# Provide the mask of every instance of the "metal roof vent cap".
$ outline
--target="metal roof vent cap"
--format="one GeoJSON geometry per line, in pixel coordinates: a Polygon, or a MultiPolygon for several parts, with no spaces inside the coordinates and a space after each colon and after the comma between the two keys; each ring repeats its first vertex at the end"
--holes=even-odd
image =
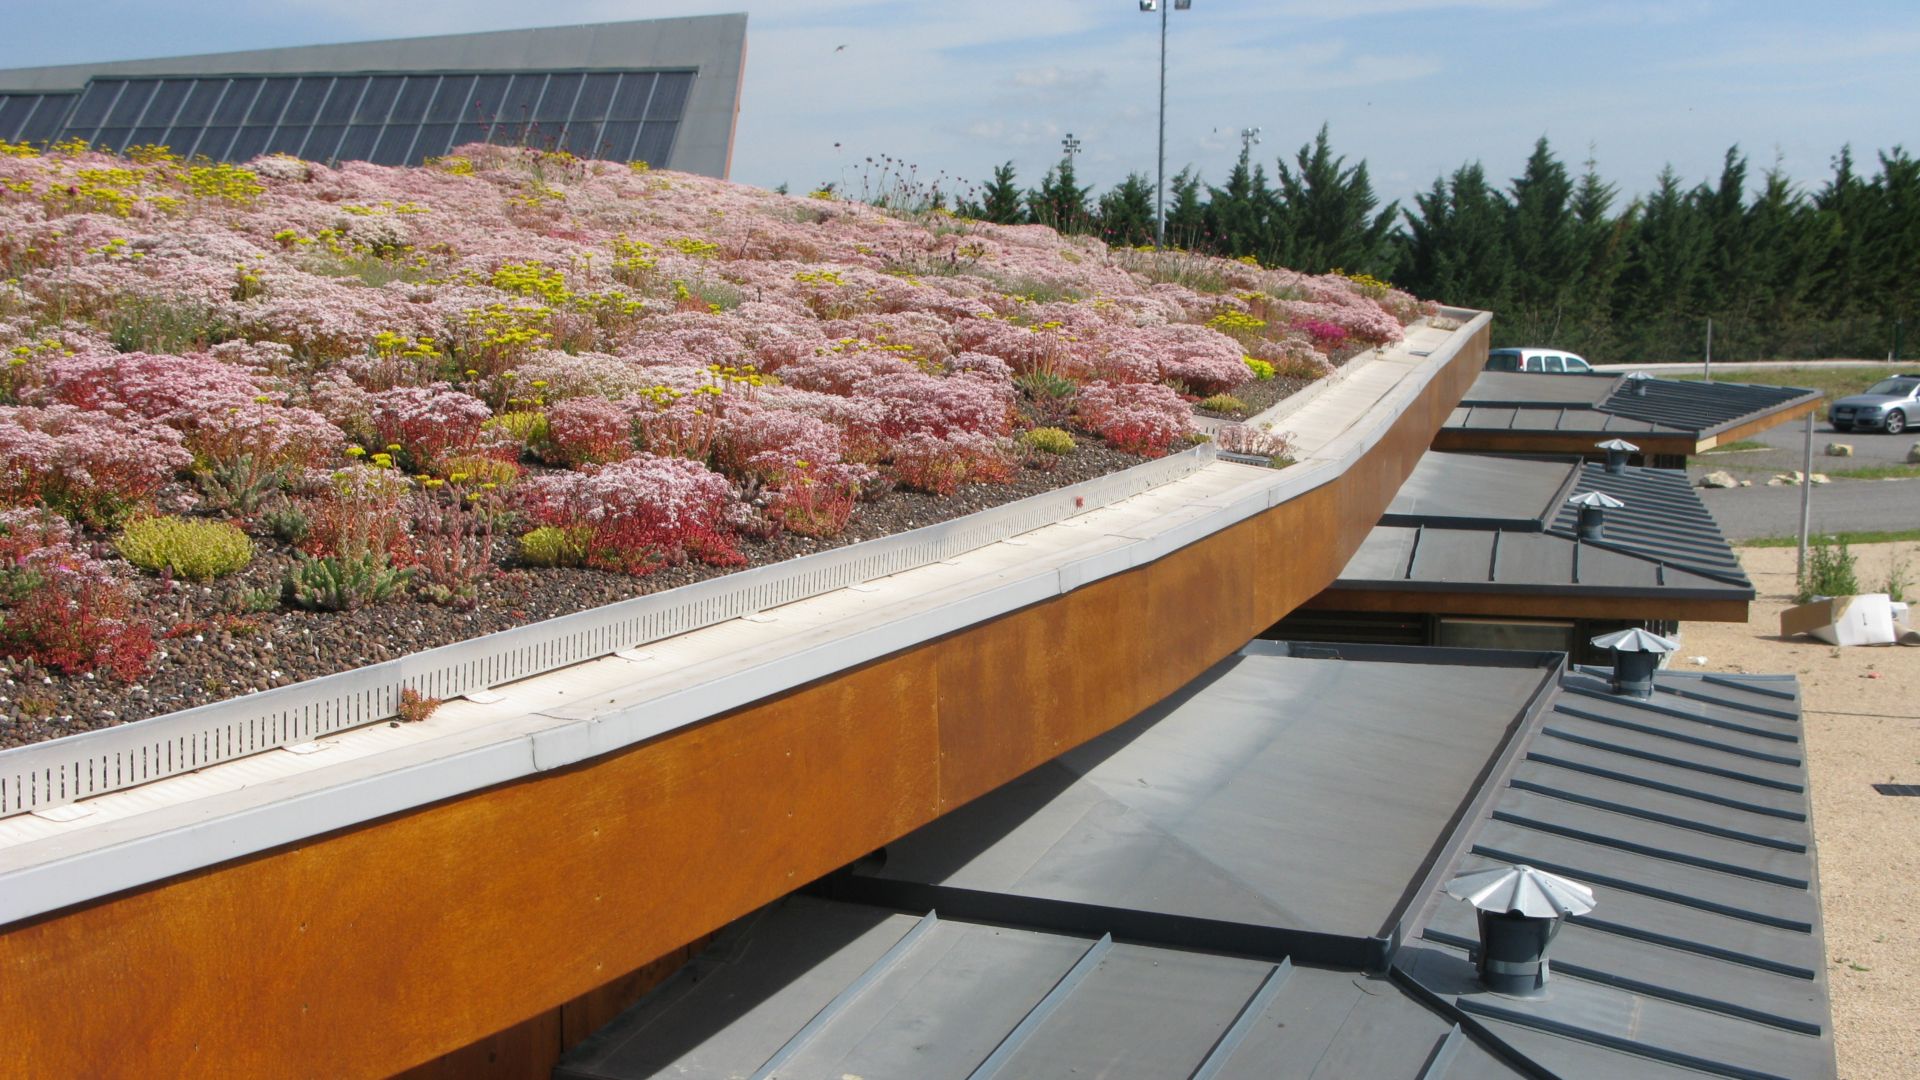
{"type": "Polygon", "coordinates": [[[1634,396],[1645,398],[1648,386],[1654,380],[1653,376],[1641,371],[1628,372],[1624,377],[1634,396]]]}
{"type": "Polygon", "coordinates": [[[1605,472],[1612,474],[1623,474],[1629,455],[1639,452],[1640,448],[1636,445],[1616,437],[1596,444],[1596,448],[1606,451],[1605,472]]]}
{"type": "Polygon", "coordinates": [[[1640,628],[1632,628],[1589,639],[1595,647],[1612,651],[1614,655],[1614,671],[1610,687],[1613,693],[1645,699],[1652,696],[1654,675],[1663,657],[1677,650],[1679,643],[1640,628]]]}
{"type": "Polygon", "coordinates": [[[1448,883],[1447,895],[1474,905],[1478,914],[1479,946],[1471,954],[1481,981],[1491,992],[1518,997],[1542,997],[1550,974],[1548,950],[1565,917],[1585,914],[1597,906],[1593,891],[1583,884],[1521,864],[1462,873],[1448,883]]]}
{"type": "Polygon", "coordinates": [[[1577,531],[1580,539],[1597,541],[1604,538],[1604,519],[1606,510],[1624,507],[1626,503],[1598,491],[1589,491],[1568,498],[1567,504],[1578,507],[1577,531]]]}

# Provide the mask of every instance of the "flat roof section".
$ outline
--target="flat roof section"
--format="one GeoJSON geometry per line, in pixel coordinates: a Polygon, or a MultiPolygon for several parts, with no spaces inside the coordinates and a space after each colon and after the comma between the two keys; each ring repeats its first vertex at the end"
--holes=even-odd
{"type": "Polygon", "coordinates": [[[1151,913],[1171,921],[1204,920],[1356,940],[1391,934],[1410,882],[1417,877],[1532,697],[1552,675],[1540,656],[1529,666],[1366,661],[1331,662],[1288,655],[1285,647],[1262,642],[1229,659],[1175,698],[887,847],[883,864],[855,870],[873,886],[868,898],[908,902],[927,897],[938,907],[949,889],[1151,913]]]}
{"type": "Polygon", "coordinates": [[[1518,452],[1568,452],[1594,456],[1593,441],[1619,435],[1641,445],[1648,454],[1667,456],[1695,452],[1772,427],[1817,409],[1823,399],[1818,391],[1727,382],[1702,383],[1652,378],[1637,381],[1623,376],[1496,372],[1481,372],[1435,440],[1436,449],[1518,452]]]}

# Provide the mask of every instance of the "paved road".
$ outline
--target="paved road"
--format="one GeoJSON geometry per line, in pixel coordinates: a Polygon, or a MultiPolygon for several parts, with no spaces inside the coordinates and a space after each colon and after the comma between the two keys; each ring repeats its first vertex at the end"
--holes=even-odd
{"type": "MultiPolygon", "coordinates": [[[[1735,489],[1703,489],[1701,495],[1730,540],[1797,534],[1800,518],[1800,490],[1797,486],[1767,487],[1765,481],[1776,474],[1801,470],[1805,446],[1802,422],[1794,422],[1757,435],[1753,440],[1766,444],[1770,449],[1703,454],[1688,471],[1695,482],[1708,471],[1725,470],[1739,479],[1752,480],[1754,487],[1735,489]]],[[[1920,479],[1890,480],[1857,480],[1836,478],[1831,484],[1813,486],[1811,519],[1814,532],[1906,530],[1920,528],[1920,479]]],[[[1914,435],[1893,436],[1866,432],[1836,433],[1822,421],[1815,424],[1813,472],[1817,473],[1902,463],[1915,440],[1914,435]],[[1854,446],[1854,456],[1847,458],[1826,456],[1826,446],[1837,441],[1854,446]]]]}
{"type": "MultiPolygon", "coordinates": [[[[1812,487],[1810,524],[1815,534],[1849,531],[1894,531],[1920,528],[1920,479],[1878,481],[1841,481],[1812,487]]],[[[1797,486],[1773,487],[1757,486],[1750,488],[1700,491],[1704,501],[1729,539],[1736,542],[1756,538],[1798,535],[1801,491],[1797,486]]]]}

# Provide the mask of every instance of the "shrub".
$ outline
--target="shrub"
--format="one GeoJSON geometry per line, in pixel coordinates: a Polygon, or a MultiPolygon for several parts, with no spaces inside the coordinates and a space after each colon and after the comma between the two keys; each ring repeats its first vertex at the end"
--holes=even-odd
{"type": "Polygon", "coordinates": [[[147,502],[172,475],[192,461],[178,432],[155,422],[135,417],[116,417],[63,404],[45,408],[0,406],[0,500],[24,504],[38,501],[89,526],[104,528],[117,524],[147,502]]]}
{"type": "Polygon", "coordinates": [[[251,561],[253,550],[251,541],[239,527],[225,522],[188,519],[175,516],[139,517],[129,522],[115,542],[116,549],[132,564],[151,573],[165,572],[187,580],[205,581],[238,571],[251,561]]]}
{"type": "Polygon", "coordinates": [[[412,576],[409,571],[391,566],[384,555],[367,553],[350,557],[303,557],[288,571],[283,583],[283,596],[287,603],[308,610],[336,612],[355,610],[385,599],[406,585],[412,576]]]}
{"type": "Polygon", "coordinates": [[[1198,407],[1203,410],[1222,413],[1238,413],[1245,412],[1248,407],[1244,401],[1232,395],[1223,393],[1214,395],[1198,402],[1198,407]]]}
{"type": "Polygon", "coordinates": [[[1078,415],[1087,428],[1121,450],[1151,457],[1162,456],[1187,434],[1191,415],[1190,409],[1177,393],[1165,386],[1150,384],[1113,384],[1094,381],[1081,390],[1078,400],[1078,415]]]}
{"type": "Polygon", "coordinates": [[[1855,560],[1845,539],[1839,539],[1836,546],[1831,538],[1821,537],[1815,540],[1809,552],[1806,574],[1800,585],[1795,603],[1807,603],[1815,596],[1842,596],[1858,594],[1861,590],[1856,573],[1855,560]]]}
{"type": "Polygon", "coordinates": [[[539,567],[576,567],[586,565],[592,533],[590,529],[583,527],[568,528],[548,525],[534,528],[519,538],[520,558],[528,565],[539,567]]]}
{"type": "Polygon", "coordinates": [[[1075,448],[1075,442],[1071,434],[1061,428],[1047,427],[1029,429],[1019,437],[1022,444],[1033,450],[1055,455],[1063,455],[1071,453],[1075,448]]]}
{"type": "Polygon", "coordinates": [[[1276,374],[1274,365],[1264,360],[1249,356],[1243,356],[1243,362],[1257,380],[1264,381],[1273,379],[1276,374]]]}

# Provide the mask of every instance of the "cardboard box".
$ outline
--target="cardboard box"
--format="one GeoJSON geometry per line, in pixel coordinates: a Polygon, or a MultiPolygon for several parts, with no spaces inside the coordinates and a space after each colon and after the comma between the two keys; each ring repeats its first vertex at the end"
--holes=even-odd
{"type": "Polygon", "coordinates": [[[1892,643],[1896,639],[1889,595],[1883,593],[1823,598],[1784,610],[1781,614],[1781,634],[1786,637],[1804,633],[1830,644],[1848,646],[1892,643]]]}

